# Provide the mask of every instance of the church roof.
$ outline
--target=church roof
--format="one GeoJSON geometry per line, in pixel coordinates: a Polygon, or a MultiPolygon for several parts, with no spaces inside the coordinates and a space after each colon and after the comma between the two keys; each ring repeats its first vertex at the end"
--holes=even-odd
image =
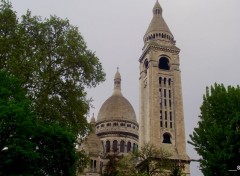
{"type": "Polygon", "coordinates": [[[100,109],[99,114],[98,112],[97,122],[103,121],[120,120],[125,120],[129,121],[136,122],[136,116],[133,108],[129,101],[122,95],[121,88],[121,76],[118,70],[117,69],[114,80],[114,88],[112,96],[111,96],[105,101],[100,109]]]}
{"type": "Polygon", "coordinates": [[[163,32],[168,33],[172,35],[172,34],[163,17],[162,16],[162,9],[158,1],[157,0],[153,9],[153,17],[149,26],[147,30],[145,35],[146,35],[153,32],[163,32]]]}

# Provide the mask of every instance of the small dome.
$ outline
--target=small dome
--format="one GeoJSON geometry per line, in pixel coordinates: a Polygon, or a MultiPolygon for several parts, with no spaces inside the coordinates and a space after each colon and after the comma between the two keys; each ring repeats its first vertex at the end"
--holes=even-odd
{"type": "Polygon", "coordinates": [[[92,132],[88,135],[90,136],[87,136],[83,144],[83,148],[88,154],[93,155],[98,155],[103,153],[104,149],[103,150],[103,145],[100,139],[95,133],[95,131],[92,132]]]}

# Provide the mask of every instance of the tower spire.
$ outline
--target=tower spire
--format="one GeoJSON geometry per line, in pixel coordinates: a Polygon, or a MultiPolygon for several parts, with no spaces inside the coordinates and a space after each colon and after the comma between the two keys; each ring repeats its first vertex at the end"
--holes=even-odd
{"type": "Polygon", "coordinates": [[[154,6],[152,11],[153,13],[153,17],[146,32],[144,36],[144,43],[149,42],[147,41],[157,40],[174,41],[174,38],[171,32],[162,15],[163,10],[162,9],[161,5],[159,4],[158,0],[157,0],[154,6]]]}
{"type": "Polygon", "coordinates": [[[117,67],[117,72],[115,73],[114,82],[114,90],[113,94],[117,94],[121,95],[121,76],[119,72],[119,67],[117,67]]]}
{"type": "Polygon", "coordinates": [[[153,15],[162,15],[162,8],[159,3],[158,0],[157,0],[154,6],[153,11],[153,15]]]}

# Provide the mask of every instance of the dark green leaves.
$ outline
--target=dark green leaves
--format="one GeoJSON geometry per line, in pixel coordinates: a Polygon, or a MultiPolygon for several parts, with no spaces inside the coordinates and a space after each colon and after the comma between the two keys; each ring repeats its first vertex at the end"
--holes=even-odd
{"type": "Polygon", "coordinates": [[[16,14],[11,8],[10,4],[2,2],[0,5],[0,28],[2,31],[0,34],[0,69],[4,68],[11,73],[23,81],[23,86],[27,91],[27,95],[33,102],[33,107],[38,117],[48,122],[57,122],[62,125],[83,136],[86,134],[88,127],[85,116],[88,111],[90,101],[86,97],[85,87],[94,87],[99,83],[103,81],[105,76],[101,64],[95,54],[87,48],[86,44],[77,27],[72,26],[67,19],[61,19],[53,15],[48,19],[40,19],[42,17],[32,16],[30,10],[18,20],[16,14]]]}
{"type": "Polygon", "coordinates": [[[215,84],[209,88],[207,88],[203,103],[201,107],[201,113],[200,117],[199,126],[194,129],[193,135],[189,135],[192,141],[188,143],[193,145],[198,153],[202,158],[200,162],[201,168],[205,176],[206,175],[234,175],[235,173],[230,172],[227,170],[235,169],[240,162],[240,133],[239,129],[240,123],[240,90],[239,86],[235,87],[229,86],[225,89],[224,85],[215,84]]]}

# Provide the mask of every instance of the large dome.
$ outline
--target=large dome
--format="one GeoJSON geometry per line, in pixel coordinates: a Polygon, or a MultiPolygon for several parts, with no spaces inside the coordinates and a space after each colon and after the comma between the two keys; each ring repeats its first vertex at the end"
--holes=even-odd
{"type": "Polygon", "coordinates": [[[132,106],[126,98],[121,95],[114,95],[114,94],[104,102],[99,112],[98,117],[98,122],[102,121],[115,120],[126,120],[136,122],[136,116],[134,110],[132,106]]]}
{"type": "Polygon", "coordinates": [[[114,90],[112,96],[110,97],[105,101],[100,109],[99,114],[98,112],[97,122],[107,121],[118,120],[125,120],[133,122],[137,123],[136,122],[136,116],[133,108],[129,101],[122,95],[121,90],[121,77],[119,72],[117,71],[115,75],[114,82],[114,90]]]}

